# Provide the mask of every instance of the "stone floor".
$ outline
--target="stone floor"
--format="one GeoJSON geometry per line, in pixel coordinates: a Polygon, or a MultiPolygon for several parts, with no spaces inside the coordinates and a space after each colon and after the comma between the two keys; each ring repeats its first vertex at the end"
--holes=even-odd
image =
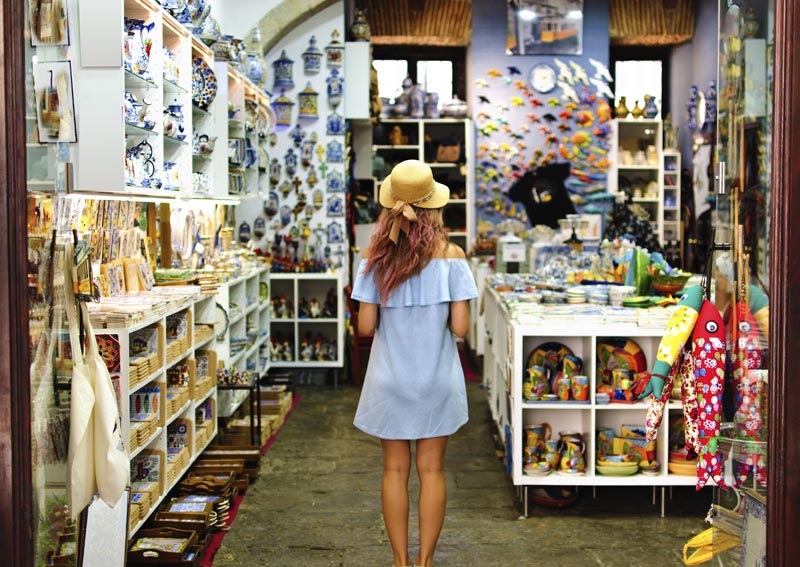
{"type": "MultiPolygon", "coordinates": [[[[560,511],[531,506],[529,519],[521,519],[521,504],[496,455],[484,393],[477,383],[468,383],[471,422],[450,439],[447,458],[448,509],[434,564],[438,567],[579,567],[590,566],[627,567],[682,566],[681,549],[688,538],[704,529],[703,519],[709,506],[708,494],[697,495],[692,488],[676,488],[667,505],[667,518],[660,518],[660,506],[653,506],[651,488],[598,488],[594,499],[590,488],[583,490],[575,506],[560,511]]],[[[393,561],[380,510],[381,454],[379,442],[356,430],[351,424],[360,390],[350,385],[337,388],[304,388],[301,400],[262,462],[260,478],[249,488],[238,515],[214,561],[215,567],[328,567],[389,567],[393,561]]],[[[410,532],[412,559],[415,553],[417,517],[412,505],[410,532]]],[[[417,484],[412,482],[412,503],[416,501],[417,484]]]]}

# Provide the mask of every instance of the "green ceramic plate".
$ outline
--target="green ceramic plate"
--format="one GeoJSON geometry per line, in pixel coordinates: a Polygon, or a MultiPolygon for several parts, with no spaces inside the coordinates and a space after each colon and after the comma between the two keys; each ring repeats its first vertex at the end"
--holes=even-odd
{"type": "Polygon", "coordinates": [[[601,474],[609,476],[628,476],[637,473],[639,469],[638,463],[632,463],[628,466],[622,466],[616,465],[612,466],[606,465],[601,465],[597,464],[596,467],[597,471],[601,474]]]}

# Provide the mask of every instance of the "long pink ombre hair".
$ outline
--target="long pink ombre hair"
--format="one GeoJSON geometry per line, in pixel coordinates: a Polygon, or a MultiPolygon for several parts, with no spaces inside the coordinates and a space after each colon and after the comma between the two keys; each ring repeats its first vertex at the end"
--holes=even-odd
{"type": "Polygon", "coordinates": [[[407,235],[401,231],[397,243],[393,243],[389,238],[393,217],[389,209],[384,209],[379,217],[369,245],[365,253],[367,259],[366,272],[375,269],[376,282],[382,303],[386,302],[391,292],[412,276],[421,272],[435,253],[441,250],[443,244],[449,243],[449,238],[443,226],[442,209],[429,209],[413,207],[418,221],[410,223],[409,231],[407,235]]]}

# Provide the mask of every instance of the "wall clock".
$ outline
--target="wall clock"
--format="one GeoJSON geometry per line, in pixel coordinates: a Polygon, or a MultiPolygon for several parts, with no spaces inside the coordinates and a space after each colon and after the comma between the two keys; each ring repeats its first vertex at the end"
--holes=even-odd
{"type": "Polygon", "coordinates": [[[540,93],[547,93],[553,90],[556,85],[557,72],[555,68],[546,63],[539,63],[532,68],[529,75],[529,81],[534,90],[540,93]]]}

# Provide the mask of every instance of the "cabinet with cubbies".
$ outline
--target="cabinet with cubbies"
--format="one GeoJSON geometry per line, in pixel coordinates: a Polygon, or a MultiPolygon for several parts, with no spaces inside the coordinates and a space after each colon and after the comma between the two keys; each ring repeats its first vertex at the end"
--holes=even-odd
{"type": "Polygon", "coordinates": [[[298,367],[341,368],[343,364],[344,308],[340,299],[343,295],[342,274],[281,273],[270,276],[271,309],[270,332],[271,356],[271,365],[277,367],[298,367]]]}
{"type": "Polygon", "coordinates": [[[443,210],[444,222],[452,241],[468,251],[474,239],[476,229],[474,215],[474,158],[472,124],[468,119],[384,119],[381,124],[373,127],[373,152],[383,166],[372,172],[376,179],[375,196],[376,201],[380,185],[396,163],[409,159],[418,159],[431,166],[435,180],[450,187],[450,201],[443,210]]]}
{"type": "Polygon", "coordinates": [[[122,421],[122,434],[131,464],[131,480],[137,488],[158,481],[147,496],[138,496],[131,510],[131,536],[139,529],[216,434],[216,381],[214,376],[216,355],[209,347],[213,346],[210,330],[214,314],[213,296],[198,296],[181,302],[169,311],[133,326],[95,329],[95,339],[107,365],[118,397],[122,421]]]}
{"type": "Polygon", "coordinates": [[[609,154],[612,165],[608,177],[608,185],[611,192],[624,191],[629,202],[642,208],[649,214],[652,228],[660,243],[664,244],[664,189],[662,135],[662,121],[653,119],[617,119],[612,122],[611,148],[609,154]]]}
{"type": "MultiPolygon", "coordinates": [[[[193,109],[193,59],[199,52],[213,62],[210,50],[194,40],[190,32],[153,0],[124,0],[119,7],[93,11],[93,26],[76,28],[79,44],[106,40],[102,30],[118,29],[125,39],[124,55],[118,66],[99,65],[86,53],[74,53],[73,73],[74,92],[81,94],[76,99],[76,118],[80,137],[77,148],[79,155],[89,159],[77,159],[73,190],[90,192],[165,196],[192,195],[195,166],[193,151],[194,121],[203,122],[193,109]]],[[[209,115],[215,110],[213,102],[203,111],[209,115]]]]}

